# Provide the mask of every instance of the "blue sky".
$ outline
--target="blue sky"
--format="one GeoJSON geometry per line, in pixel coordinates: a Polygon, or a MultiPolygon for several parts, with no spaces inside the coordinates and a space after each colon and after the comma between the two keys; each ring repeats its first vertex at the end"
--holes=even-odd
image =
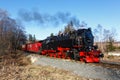
{"type": "MultiPolygon", "coordinates": [[[[117,33],[117,40],[120,40],[120,5],[120,0],[1,0],[0,3],[0,8],[7,10],[11,17],[15,19],[19,19],[20,18],[18,14],[18,12],[22,9],[27,10],[33,12],[31,11],[35,10],[43,14],[47,14],[54,15],[59,12],[67,13],[67,12],[71,14],[71,16],[73,16],[77,18],[80,22],[85,21],[87,24],[87,26],[92,28],[93,29],[99,24],[101,24],[104,28],[108,29],[115,28],[117,33]]],[[[43,39],[50,35],[50,33],[51,33],[58,34],[56,33],[60,30],[63,30],[65,24],[62,23],[57,26],[49,24],[50,23],[44,23],[44,25],[39,24],[35,22],[25,22],[23,19],[22,22],[25,27],[27,33],[35,34],[37,39],[43,39]]]]}

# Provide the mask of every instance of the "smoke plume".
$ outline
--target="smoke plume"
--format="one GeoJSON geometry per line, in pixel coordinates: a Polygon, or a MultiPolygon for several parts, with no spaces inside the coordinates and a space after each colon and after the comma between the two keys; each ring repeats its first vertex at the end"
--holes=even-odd
{"type": "Polygon", "coordinates": [[[30,11],[22,9],[20,10],[19,10],[18,14],[20,18],[26,22],[32,22],[32,21],[36,22],[40,24],[44,24],[49,23],[57,25],[62,24],[66,24],[72,21],[73,23],[73,25],[78,26],[79,26],[79,22],[80,24],[79,20],[80,19],[78,19],[74,16],[72,16],[69,12],[63,13],[65,12],[57,12],[57,13],[52,15],[47,13],[41,13],[37,10],[32,10],[30,11]]]}

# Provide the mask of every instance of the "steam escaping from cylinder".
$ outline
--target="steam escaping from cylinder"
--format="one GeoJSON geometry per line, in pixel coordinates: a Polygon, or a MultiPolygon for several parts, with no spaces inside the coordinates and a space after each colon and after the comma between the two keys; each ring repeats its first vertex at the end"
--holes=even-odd
{"type": "Polygon", "coordinates": [[[26,22],[36,22],[40,24],[45,24],[49,23],[54,25],[67,24],[71,22],[72,21],[74,26],[78,27],[80,23],[78,18],[76,18],[76,17],[71,15],[71,13],[67,12],[58,12],[52,15],[47,13],[42,13],[38,11],[40,10],[33,10],[29,11],[29,10],[22,9],[18,11],[18,15],[20,18],[21,19],[26,22]]]}

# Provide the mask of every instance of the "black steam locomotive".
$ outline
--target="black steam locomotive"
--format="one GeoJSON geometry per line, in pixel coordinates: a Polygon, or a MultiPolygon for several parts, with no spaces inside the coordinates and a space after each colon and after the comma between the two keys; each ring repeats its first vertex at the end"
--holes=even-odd
{"type": "Polygon", "coordinates": [[[97,47],[92,45],[94,44],[94,38],[91,31],[91,28],[87,28],[89,29],[81,29],[75,30],[65,34],[61,34],[57,36],[53,36],[49,37],[42,42],[42,47],[40,48],[44,51],[45,50],[49,50],[49,51],[51,50],[55,52],[59,52],[58,47],[62,49],[65,54],[66,55],[73,59],[78,60],[80,60],[80,57],[82,60],[82,57],[86,57],[85,56],[89,54],[87,53],[92,53],[93,56],[95,54],[99,56],[97,57],[102,57],[100,51],[97,51],[97,47]],[[94,53],[90,51],[94,51],[96,53],[94,53]],[[79,53],[84,52],[81,54],[79,53]],[[83,56],[81,56],[82,54],[83,56]],[[66,49],[67,48],[69,49],[66,49]]]}
{"type": "Polygon", "coordinates": [[[100,57],[103,57],[103,55],[100,50],[98,50],[96,46],[92,45],[94,44],[94,38],[93,36],[90,28],[86,29],[80,29],[68,32],[69,33],[60,34],[56,36],[51,36],[42,41],[35,43],[25,45],[25,47],[23,49],[27,51],[31,51],[38,52],[42,55],[46,55],[52,57],[62,58],[66,58],[78,60],[86,62],[98,62],[100,61],[100,57]]]}

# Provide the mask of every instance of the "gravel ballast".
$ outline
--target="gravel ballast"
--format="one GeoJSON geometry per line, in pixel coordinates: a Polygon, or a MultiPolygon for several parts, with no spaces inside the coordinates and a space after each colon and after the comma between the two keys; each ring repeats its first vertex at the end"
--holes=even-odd
{"type": "Polygon", "coordinates": [[[92,79],[108,80],[120,80],[120,71],[119,69],[107,68],[100,66],[91,65],[86,63],[78,62],[69,60],[61,59],[52,58],[48,57],[42,56],[29,55],[33,60],[34,58],[33,64],[37,65],[50,66],[62,69],[73,72],[74,73],[80,76],[92,79]]]}

